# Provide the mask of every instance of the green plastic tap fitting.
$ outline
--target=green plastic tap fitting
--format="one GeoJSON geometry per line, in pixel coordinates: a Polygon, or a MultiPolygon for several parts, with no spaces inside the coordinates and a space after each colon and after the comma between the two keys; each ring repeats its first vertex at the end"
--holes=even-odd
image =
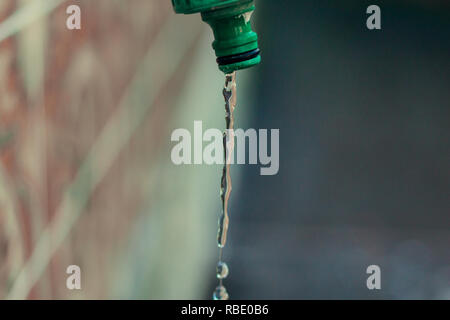
{"type": "Polygon", "coordinates": [[[260,51],[258,47],[258,37],[251,27],[250,18],[255,8],[253,0],[172,0],[172,2],[175,12],[185,14],[201,13],[202,20],[209,24],[213,31],[215,39],[213,43],[213,48],[215,51],[219,68],[223,72],[228,74],[234,71],[251,67],[260,63],[261,60],[260,51]]]}

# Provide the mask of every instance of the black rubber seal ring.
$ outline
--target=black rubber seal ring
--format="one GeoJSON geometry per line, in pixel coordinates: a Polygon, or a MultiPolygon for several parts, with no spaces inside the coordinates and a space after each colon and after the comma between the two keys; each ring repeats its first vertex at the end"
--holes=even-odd
{"type": "Polygon", "coordinates": [[[219,66],[227,65],[241,62],[246,61],[252,59],[256,57],[260,54],[260,49],[258,48],[256,49],[239,54],[221,57],[217,58],[217,62],[219,66]]]}

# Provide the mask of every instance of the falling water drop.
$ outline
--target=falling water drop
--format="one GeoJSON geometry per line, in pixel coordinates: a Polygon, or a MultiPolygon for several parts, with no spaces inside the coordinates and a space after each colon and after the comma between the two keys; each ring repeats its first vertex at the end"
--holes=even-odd
{"type": "Polygon", "coordinates": [[[227,265],[225,262],[219,261],[217,266],[216,269],[216,274],[218,279],[225,279],[228,275],[229,270],[227,265]]]}
{"type": "Polygon", "coordinates": [[[229,298],[229,296],[226,289],[223,285],[219,285],[215,290],[213,295],[213,299],[216,300],[228,300],[229,298]]]}

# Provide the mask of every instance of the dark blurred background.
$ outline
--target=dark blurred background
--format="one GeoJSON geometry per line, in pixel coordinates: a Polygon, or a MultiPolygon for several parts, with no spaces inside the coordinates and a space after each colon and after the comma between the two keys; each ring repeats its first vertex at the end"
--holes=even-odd
{"type": "Polygon", "coordinates": [[[226,281],[228,290],[235,299],[437,298],[450,300],[450,4],[446,1],[258,1],[255,25],[260,37],[263,63],[250,72],[253,78],[251,84],[256,88],[251,104],[253,116],[250,128],[280,128],[280,170],[277,176],[260,176],[257,166],[247,166],[242,172],[242,183],[233,189],[230,234],[231,249],[224,254],[230,261],[231,278],[226,281]],[[381,30],[370,31],[366,27],[366,9],[371,3],[381,6],[381,30]],[[366,286],[366,268],[373,263],[381,268],[381,290],[368,290],[366,286]]]}

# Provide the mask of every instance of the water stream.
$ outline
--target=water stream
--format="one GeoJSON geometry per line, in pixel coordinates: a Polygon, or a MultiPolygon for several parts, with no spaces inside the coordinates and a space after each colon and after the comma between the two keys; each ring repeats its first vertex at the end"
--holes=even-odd
{"type": "Polygon", "coordinates": [[[236,106],[236,71],[231,74],[227,74],[223,91],[223,95],[225,100],[225,111],[226,129],[223,134],[224,163],[221,180],[220,193],[222,204],[222,212],[219,219],[218,228],[218,234],[217,238],[219,250],[219,259],[216,271],[217,278],[219,279],[219,284],[216,288],[213,295],[213,300],[228,300],[229,296],[226,289],[223,285],[223,280],[227,277],[229,269],[225,262],[222,261],[222,254],[227,238],[227,234],[229,222],[228,209],[228,204],[232,188],[230,169],[234,147],[234,117],[233,113],[236,106]]]}

